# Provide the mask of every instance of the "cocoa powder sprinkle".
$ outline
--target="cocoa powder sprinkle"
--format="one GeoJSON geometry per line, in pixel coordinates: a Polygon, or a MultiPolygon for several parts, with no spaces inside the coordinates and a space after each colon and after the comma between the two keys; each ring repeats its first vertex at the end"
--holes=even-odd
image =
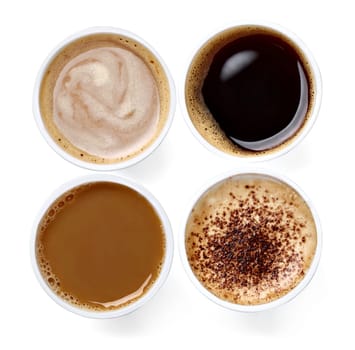
{"type": "Polygon", "coordinates": [[[206,286],[220,291],[221,296],[226,299],[225,295],[232,294],[237,303],[239,299],[238,295],[247,295],[250,288],[256,291],[262,291],[270,287],[274,291],[281,286],[284,280],[293,279],[297,276],[303,276],[304,264],[304,258],[300,248],[305,244],[307,240],[303,229],[305,225],[303,218],[296,217],[292,206],[267,190],[248,184],[242,190],[248,194],[238,197],[238,189],[228,193],[229,197],[219,209],[214,211],[214,215],[208,214],[202,216],[197,240],[187,232],[186,244],[188,250],[193,251],[192,255],[188,253],[190,264],[195,274],[203,278],[206,286]]]}

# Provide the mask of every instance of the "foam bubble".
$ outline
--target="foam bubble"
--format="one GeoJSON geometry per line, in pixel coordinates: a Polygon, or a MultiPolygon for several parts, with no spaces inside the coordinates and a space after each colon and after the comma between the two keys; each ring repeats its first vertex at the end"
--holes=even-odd
{"type": "Polygon", "coordinates": [[[67,202],[71,201],[73,199],[74,195],[72,194],[70,194],[66,196],[65,199],[67,202]]]}

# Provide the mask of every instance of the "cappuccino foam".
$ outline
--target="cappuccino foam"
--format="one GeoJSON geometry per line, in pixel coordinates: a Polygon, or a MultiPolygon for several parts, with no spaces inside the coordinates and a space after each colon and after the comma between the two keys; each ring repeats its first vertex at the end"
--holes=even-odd
{"type": "Polygon", "coordinates": [[[117,163],[131,159],[143,152],[155,142],[167,123],[171,101],[169,81],[162,65],[153,52],[136,40],[116,33],[96,33],[77,38],[66,45],[54,56],[47,66],[41,82],[39,98],[41,116],[45,127],[55,143],[66,152],[76,158],[90,163],[107,164],[117,163]]]}
{"type": "Polygon", "coordinates": [[[62,70],[59,75],[54,89],[53,104],[53,118],[58,129],[72,144],[88,153],[99,157],[110,158],[124,157],[145,146],[154,137],[159,119],[159,99],[158,90],[153,76],[143,61],[130,51],[120,48],[96,48],[81,54],[70,61],[62,70]]]}
{"type": "Polygon", "coordinates": [[[186,251],[191,268],[197,278],[205,288],[221,299],[237,304],[246,305],[254,305],[267,303],[277,299],[289,292],[303,279],[313,260],[317,243],[317,233],[313,216],[307,204],[296,191],[284,183],[267,176],[249,175],[239,175],[220,182],[201,196],[191,213],[186,226],[185,237],[186,251]]]}

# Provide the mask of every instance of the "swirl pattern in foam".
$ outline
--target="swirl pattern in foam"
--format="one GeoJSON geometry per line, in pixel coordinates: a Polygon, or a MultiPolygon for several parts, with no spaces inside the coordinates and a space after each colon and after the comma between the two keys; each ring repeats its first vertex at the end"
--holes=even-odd
{"type": "Polygon", "coordinates": [[[55,84],[53,95],[53,120],[60,132],[75,146],[92,155],[105,158],[118,158],[128,156],[146,145],[153,138],[158,126],[160,109],[159,95],[155,79],[146,64],[134,53],[123,48],[115,47],[99,47],[82,53],[70,60],[62,69],[55,84]]]}

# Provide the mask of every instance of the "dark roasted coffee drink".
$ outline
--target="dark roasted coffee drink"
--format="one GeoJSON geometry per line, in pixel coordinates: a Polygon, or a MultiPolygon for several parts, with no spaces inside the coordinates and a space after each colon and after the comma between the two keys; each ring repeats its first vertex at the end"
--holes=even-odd
{"type": "Polygon", "coordinates": [[[186,79],[185,96],[188,112],[193,125],[210,144],[227,153],[244,156],[260,155],[272,152],[289,144],[301,131],[310,117],[314,106],[315,84],[312,69],[306,56],[297,44],[283,34],[270,28],[258,26],[240,26],[221,32],[208,41],[196,54],[190,66],[186,79]]]}
{"type": "Polygon", "coordinates": [[[310,208],[298,192],[285,183],[270,176],[257,174],[243,174],[228,178],[218,183],[204,193],[193,207],[185,228],[185,248],[189,264],[195,276],[206,289],[222,300],[241,305],[258,305],[268,303],[282,297],[293,289],[300,283],[311,266],[317,248],[317,227],[310,208]]]}
{"type": "Polygon", "coordinates": [[[124,307],[136,301],[147,293],[159,276],[165,255],[165,236],[162,223],[154,208],[147,199],[134,190],[124,185],[110,182],[94,182],[76,187],[59,197],[48,209],[38,226],[36,242],[36,253],[37,263],[43,278],[51,289],[61,298],[70,304],[88,311],[110,311],[124,307]]]}

